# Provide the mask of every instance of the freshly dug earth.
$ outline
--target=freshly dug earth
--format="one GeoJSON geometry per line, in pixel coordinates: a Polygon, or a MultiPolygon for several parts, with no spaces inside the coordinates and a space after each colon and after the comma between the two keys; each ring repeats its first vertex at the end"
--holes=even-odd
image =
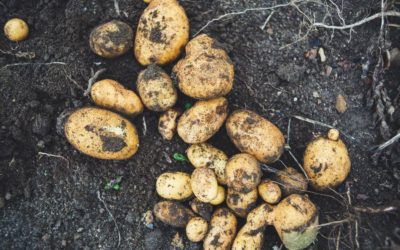
{"type": "MultiPolygon", "coordinates": [[[[118,249],[118,230],[121,236],[120,249],[174,249],[170,242],[177,231],[184,236],[184,230],[167,227],[160,222],[154,222],[153,228],[146,227],[142,220],[143,214],[150,209],[160,200],[155,191],[156,177],[167,171],[184,171],[189,173],[194,169],[188,163],[174,161],[172,155],[177,152],[183,153],[188,146],[176,136],[172,141],[163,141],[157,130],[158,114],[147,110],[131,120],[137,126],[140,136],[139,152],[127,161],[107,161],[94,159],[79,153],[66,141],[62,129],[62,118],[69,112],[82,106],[93,106],[91,99],[83,95],[92,70],[107,69],[99,79],[114,79],[130,89],[136,89],[135,83],[138,73],[143,69],[135,59],[132,51],[117,59],[103,59],[92,53],[89,46],[90,31],[99,24],[115,19],[127,22],[134,30],[146,4],[138,0],[118,0],[120,12],[119,17],[113,1],[55,0],[22,1],[14,0],[0,0],[0,25],[13,17],[25,19],[31,28],[27,41],[12,43],[0,34],[0,208],[0,249],[118,249]],[[120,190],[104,190],[106,182],[121,176],[120,190]]],[[[321,224],[344,219],[349,221],[324,227],[312,249],[334,249],[338,241],[341,249],[356,248],[359,242],[361,249],[394,249],[400,245],[399,213],[356,213],[354,207],[373,207],[389,205],[400,198],[399,144],[391,146],[375,162],[371,158],[370,148],[384,141],[373,119],[374,109],[368,107],[370,84],[361,80],[363,62],[376,59],[370,48],[376,43],[379,33],[380,19],[355,29],[352,33],[324,30],[309,33],[307,38],[290,46],[282,47],[296,40],[303,17],[294,8],[288,7],[276,11],[264,30],[260,28],[270,13],[266,11],[250,12],[212,23],[203,31],[220,41],[234,63],[235,71],[234,87],[228,97],[230,112],[241,107],[256,111],[280,127],[288,140],[295,156],[301,160],[307,142],[317,133],[327,132],[325,128],[292,118],[290,136],[287,129],[290,116],[298,115],[334,125],[354,139],[341,135],[349,149],[353,167],[347,182],[336,189],[340,194],[309,193],[310,197],[319,207],[321,224]],[[313,60],[303,57],[313,44],[320,44],[325,50],[327,60],[323,65],[318,58],[313,60]],[[341,115],[335,109],[336,97],[340,94],[346,99],[348,110],[341,115]],[[333,67],[330,76],[324,74],[326,66],[333,67]]],[[[191,36],[210,20],[222,14],[246,8],[272,5],[274,1],[205,0],[201,1],[185,0],[180,2],[187,12],[190,22],[191,36]]],[[[365,16],[380,11],[372,0],[364,0],[357,4],[345,4],[344,17],[347,23],[355,22],[355,16],[365,16]]],[[[237,152],[223,128],[209,142],[232,156],[237,152]]],[[[389,70],[385,84],[390,96],[396,96],[400,77],[398,65],[389,70]]],[[[280,245],[279,236],[271,229],[267,229],[264,250],[280,245]]],[[[385,39],[393,38],[392,46],[399,46],[400,36],[398,30],[392,30],[385,39]]],[[[201,243],[191,243],[184,237],[184,249],[201,249],[201,243]]],[[[179,107],[195,102],[179,93],[179,107]]],[[[286,164],[298,168],[286,151],[281,159],[286,164]]],[[[399,119],[388,125],[393,129],[399,129],[399,119]]],[[[271,167],[283,168],[282,163],[276,162],[271,167]]],[[[164,69],[171,73],[172,64],[164,69]]],[[[315,8],[317,18],[321,9],[315,8]]]]}

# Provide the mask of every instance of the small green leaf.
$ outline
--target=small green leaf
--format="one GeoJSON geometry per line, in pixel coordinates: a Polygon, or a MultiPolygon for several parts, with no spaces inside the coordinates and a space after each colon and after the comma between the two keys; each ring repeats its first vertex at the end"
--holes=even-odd
{"type": "Polygon", "coordinates": [[[112,188],[117,191],[121,190],[120,189],[120,185],[119,184],[115,184],[115,186],[114,184],[112,188]]]}
{"type": "Polygon", "coordinates": [[[186,103],[184,106],[185,110],[186,110],[192,107],[192,104],[190,103],[186,103]]]}
{"type": "Polygon", "coordinates": [[[182,154],[178,153],[174,153],[173,158],[177,161],[187,161],[187,158],[182,154]]]}

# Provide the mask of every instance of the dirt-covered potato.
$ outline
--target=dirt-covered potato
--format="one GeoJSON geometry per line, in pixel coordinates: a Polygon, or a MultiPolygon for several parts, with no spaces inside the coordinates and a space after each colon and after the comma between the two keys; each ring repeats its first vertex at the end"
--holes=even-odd
{"type": "Polygon", "coordinates": [[[205,250],[229,250],[233,242],[234,238],[236,234],[237,226],[237,220],[234,214],[226,208],[220,208],[215,211],[212,217],[210,224],[210,229],[204,241],[203,248],[205,250]]]}
{"type": "Polygon", "coordinates": [[[208,203],[201,202],[198,198],[194,198],[190,203],[190,206],[192,210],[203,218],[208,221],[210,221],[213,209],[212,205],[208,203]]]}
{"type": "Polygon", "coordinates": [[[195,217],[191,219],[190,220],[186,226],[186,234],[189,240],[193,242],[198,242],[202,241],[205,237],[208,231],[208,222],[204,219],[200,217],[195,217]]]}
{"type": "Polygon", "coordinates": [[[224,96],[231,91],[233,85],[234,75],[234,68],[232,62],[226,52],[219,46],[217,42],[206,34],[202,34],[192,39],[186,46],[186,57],[182,59],[174,66],[173,71],[178,82],[179,89],[185,94],[193,98],[200,99],[209,99],[224,96]]]}
{"type": "Polygon", "coordinates": [[[169,109],[173,107],[177,100],[177,92],[173,84],[171,79],[167,73],[161,68],[155,64],[151,64],[145,69],[139,73],[137,80],[137,89],[140,96],[144,104],[149,110],[156,111],[164,111],[169,109]]]}
{"type": "Polygon", "coordinates": [[[165,172],[158,177],[156,183],[156,190],[159,196],[165,199],[180,200],[184,200],[188,198],[193,194],[191,186],[191,181],[190,183],[191,178],[189,174],[182,172],[165,172]]]}
{"type": "Polygon", "coordinates": [[[250,191],[245,193],[243,192],[238,192],[231,188],[228,188],[227,193],[226,201],[227,205],[234,213],[243,218],[245,218],[250,211],[256,206],[257,199],[258,197],[258,193],[256,188],[250,191]]]}
{"type": "Polygon", "coordinates": [[[195,216],[193,212],[192,211],[181,204],[177,202],[171,201],[161,201],[156,204],[153,210],[155,217],[164,223],[171,226],[176,227],[186,227],[187,224],[191,218],[195,216]]]}
{"type": "Polygon", "coordinates": [[[117,114],[107,110],[97,108],[88,107],[75,110],[68,118],[64,126],[65,135],[68,141],[77,149],[81,152],[90,156],[101,159],[106,159],[119,160],[126,159],[135,154],[139,146],[139,138],[135,126],[126,119],[117,114]]]}
{"type": "Polygon", "coordinates": [[[281,190],[278,184],[277,184],[271,180],[267,179],[263,179],[265,180],[262,180],[258,187],[258,191],[261,198],[266,202],[270,204],[275,204],[279,202],[281,197],[281,190]]]}
{"type": "Polygon", "coordinates": [[[172,140],[173,136],[175,135],[177,124],[177,119],[181,113],[179,110],[175,109],[170,109],[161,114],[161,115],[159,119],[158,126],[158,130],[162,137],[166,140],[172,140]]]}
{"type": "Polygon", "coordinates": [[[232,156],[228,161],[225,170],[226,182],[229,187],[239,192],[248,192],[256,188],[260,182],[262,174],[259,164],[255,158],[251,155],[246,153],[242,153],[232,156]]]}
{"type": "Polygon", "coordinates": [[[333,188],[341,184],[347,177],[350,171],[351,164],[346,145],[339,138],[339,132],[335,129],[331,129],[327,137],[320,136],[309,143],[306,148],[304,155],[304,168],[308,176],[313,187],[318,190],[324,190],[329,188],[333,188]]]}
{"type": "Polygon", "coordinates": [[[308,190],[307,189],[308,183],[304,175],[298,171],[294,168],[290,167],[288,167],[280,171],[278,171],[275,175],[274,180],[277,182],[281,189],[283,196],[287,196],[291,194],[301,194],[308,190]]]}
{"type": "Polygon", "coordinates": [[[91,50],[96,54],[102,57],[109,58],[114,58],[124,54],[133,47],[133,31],[129,25],[121,21],[115,20],[110,21],[94,28],[90,34],[89,42],[91,50]]]}
{"type": "Polygon", "coordinates": [[[127,89],[122,85],[116,81],[109,79],[105,79],[95,83],[91,89],[91,96],[95,104],[99,106],[104,107],[108,109],[112,109],[127,115],[136,115],[143,112],[143,105],[139,97],[132,91],[127,89]]]}
{"type": "Polygon", "coordinates": [[[232,141],[240,151],[248,153],[256,157],[260,162],[267,163],[272,163],[279,159],[284,149],[285,140],[283,135],[279,128],[266,119],[254,112],[249,110],[236,110],[228,118],[226,124],[227,133],[232,141]]]}
{"type": "Polygon", "coordinates": [[[194,194],[200,201],[205,202],[209,202],[216,198],[218,194],[218,184],[215,173],[210,169],[203,167],[199,168],[196,168],[193,172],[191,176],[191,186],[194,194]]]}
{"type": "Polygon", "coordinates": [[[27,24],[24,20],[17,18],[13,18],[9,20],[5,23],[4,29],[4,33],[7,38],[11,41],[18,42],[16,41],[21,41],[27,38],[29,33],[29,28],[27,24]]]}
{"type": "Polygon", "coordinates": [[[225,200],[225,190],[222,186],[218,186],[218,190],[217,197],[210,201],[209,203],[213,205],[217,205],[222,204],[225,200]]]}
{"type": "Polygon", "coordinates": [[[180,118],[178,122],[177,131],[179,135],[185,142],[190,144],[201,143],[206,141],[214,135],[220,128],[223,124],[227,116],[228,110],[228,101],[223,97],[218,98],[204,101],[199,101],[194,104],[194,106],[184,112],[180,118]]]}
{"type": "Polygon", "coordinates": [[[135,40],[135,46],[134,50],[136,58],[141,65],[148,65],[154,63],[159,64],[166,64],[177,58],[181,51],[189,40],[189,22],[185,12],[177,0],[152,0],[141,16],[138,25],[135,40]]]}
{"type": "Polygon", "coordinates": [[[225,168],[228,158],[226,154],[222,151],[207,143],[200,143],[198,144],[194,144],[189,147],[186,152],[189,160],[195,168],[202,167],[207,167],[214,170],[217,177],[218,182],[221,184],[226,184],[225,175],[225,168]]]}

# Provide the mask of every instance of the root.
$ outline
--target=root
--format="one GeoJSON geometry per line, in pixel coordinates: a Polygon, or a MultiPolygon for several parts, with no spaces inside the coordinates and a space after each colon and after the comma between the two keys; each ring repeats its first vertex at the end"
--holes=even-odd
{"type": "Polygon", "coordinates": [[[58,158],[63,160],[67,163],[67,167],[69,167],[70,164],[68,159],[61,155],[57,155],[44,152],[38,152],[39,158],[40,160],[40,157],[44,156],[58,158]]]}
{"type": "Polygon", "coordinates": [[[400,138],[400,132],[399,130],[398,134],[393,137],[387,141],[383,143],[378,146],[372,148],[371,150],[374,150],[378,152],[379,151],[383,150],[389,146],[397,142],[400,138]]]}
{"type": "Polygon", "coordinates": [[[120,17],[120,11],[119,4],[118,0],[114,0],[114,5],[115,11],[118,17],[119,15],[120,17]]]}
{"type": "Polygon", "coordinates": [[[117,248],[119,248],[121,241],[121,237],[120,230],[115,218],[107,206],[106,202],[104,200],[101,196],[100,191],[97,191],[97,196],[98,200],[102,202],[105,208],[109,214],[113,221],[117,230],[118,236],[118,241],[117,248]]]}
{"type": "Polygon", "coordinates": [[[34,65],[38,66],[47,65],[64,65],[62,66],[68,65],[64,62],[51,62],[47,63],[20,63],[8,64],[6,65],[1,68],[0,67],[0,71],[7,68],[21,66],[34,65]]]}
{"type": "Polygon", "coordinates": [[[91,77],[88,81],[88,86],[85,92],[84,91],[84,96],[88,96],[90,93],[92,86],[96,81],[97,79],[100,75],[101,74],[105,71],[107,70],[105,68],[101,68],[103,69],[100,69],[94,73],[92,71],[92,75],[91,77]]]}
{"type": "Polygon", "coordinates": [[[0,53],[8,55],[10,55],[14,56],[18,58],[33,59],[37,56],[36,55],[34,52],[25,52],[19,51],[15,53],[14,53],[10,51],[5,51],[0,49],[0,53]]]}

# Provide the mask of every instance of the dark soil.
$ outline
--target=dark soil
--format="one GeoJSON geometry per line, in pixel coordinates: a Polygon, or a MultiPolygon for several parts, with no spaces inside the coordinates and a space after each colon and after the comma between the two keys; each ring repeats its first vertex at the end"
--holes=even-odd
{"type": "MultiPolygon", "coordinates": [[[[13,17],[19,17],[27,21],[30,27],[30,36],[25,42],[13,43],[0,34],[0,208],[0,249],[117,249],[119,235],[112,218],[98,196],[98,191],[115,219],[121,234],[121,249],[172,249],[171,241],[177,231],[184,236],[184,232],[155,222],[152,229],[145,226],[141,218],[159,200],[154,187],[156,177],[167,170],[191,171],[192,167],[186,163],[173,161],[172,155],[177,152],[183,153],[187,147],[177,136],[171,142],[163,141],[157,131],[158,113],[146,111],[132,120],[140,133],[140,147],[138,153],[128,161],[107,161],[94,159],[81,154],[67,142],[58,126],[66,112],[85,106],[93,106],[92,100],[82,95],[93,70],[108,69],[101,77],[114,79],[133,90],[139,70],[143,69],[134,58],[133,52],[113,60],[100,58],[91,52],[89,45],[89,32],[99,24],[115,19],[127,22],[135,31],[139,16],[147,5],[140,0],[118,0],[122,15],[117,17],[113,1],[88,0],[40,0],[34,1],[0,0],[0,24],[13,17]],[[122,175],[120,191],[104,189],[105,183],[122,175]],[[58,155],[54,157],[42,153],[58,155]]],[[[361,249],[400,249],[400,220],[398,212],[372,214],[355,212],[353,207],[373,207],[389,205],[400,198],[400,151],[398,142],[374,158],[369,148],[385,141],[375,119],[375,105],[370,105],[371,76],[377,57],[376,45],[379,37],[380,19],[355,29],[350,35],[348,30],[343,32],[322,30],[310,32],[305,40],[280,48],[297,40],[303,18],[294,8],[288,7],[275,12],[265,30],[260,29],[270,12],[250,12],[213,23],[203,31],[218,39],[229,54],[235,66],[234,90],[228,95],[229,109],[247,108],[258,112],[279,126],[288,137],[288,120],[293,115],[298,115],[336,126],[349,136],[343,138],[348,146],[352,161],[352,171],[346,182],[336,189],[342,196],[327,192],[330,197],[311,193],[310,197],[319,206],[321,223],[347,219],[351,223],[337,224],[324,227],[312,249],[334,249],[339,241],[341,250],[357,248],[357,238],[361,249]],[[322,64],[318,58],[308,59],[303,55],[314,46],[324,47],[328,60],[322,64]],[[349,109],[340,115],[335,108],[335,98],[340,94],[345,97],[349,109]],[[334,199],[348,200],[347,191],[353,204],[343,206],[334,199]],[[372,64],[365,73],[362,67],[369,59],[372,64]],[[325,75],[326,66],[333,67],[330,76],[325,75]]],[[[186,0],[181,2],[189,17],[192,35],[210,20],[222,14],[247,7],[268,6],[274,1],[208,0],[200,1],[186,0]]],[[[301,160],[306,143],[317,133],[326,132],[325,128],[292,118],[290,136],[290,145],[295,156],[301,160]]],[[[371,0],[345,2],[344,17],[347,23],[380,11],[379,4],[371,0]]],[[[399,66],[394,65],[383,76],[384,88],[391,99],[399,94],[399,66]]],[[[227,137],[225,129],[221,130],[210,142],[231,155],[237,152],[227,137]]],[[[400,107],[393,101],[394,115],[388,122],[388,131],[392,137],[400,127],[400,107]]],[[[264,249],[280,246],[279,238],[271,227],[266,230],[264,249]]],[[[387,47],[400,46],[400,33],[394,29],[385,35],[387,47]]],[[[281,160],[288,165],[297,166],[286,151],[281,160]]],[[[185,249],[199,249],[202,245],[190,243],[184,238],[185,249]]],[[[180,94],[180,107],[194,102],[180,94]]],[[[319,8],[315,8],[316,18],[324,12],[319,8]]],[[[169,72],[173,64],[163,68],[169,72]]],[[[279,162],[272,167],[283,168],[279,162]]],[[[398,19],[388,19],[394,24],[398,19]]]]}

